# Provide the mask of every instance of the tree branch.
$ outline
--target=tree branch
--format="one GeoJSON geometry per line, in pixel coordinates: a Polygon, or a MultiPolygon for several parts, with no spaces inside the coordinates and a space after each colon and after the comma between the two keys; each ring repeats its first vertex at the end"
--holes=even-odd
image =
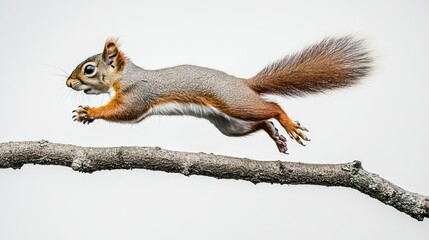
{"type": "Polygon", "coordinates": [[[149,147],[123,147],[101,148],[83,147],[71,145],[52,143],[43,140],[37,141],[0,143],[0,168],[9,168],[18,169],[25,164],[58,165],[70,167],[77,171],[90,173],[96,171],[109,169],[129,169],[138,168],[150,170],[180,173],[187,176],[194,175],[201,175],[224,179],[236,179],[250,181],[256,184],[261,182],[285,184],[307,184],[329,186],[339,186],[353,188],[399,210],[420,221],[429,217],[429,197],[407,191],[380,177],[363,169],[359,161],[342,164],[310,164],[280,161],[262,161],[201,153],[191,153],[172,151],[149,147]]]}

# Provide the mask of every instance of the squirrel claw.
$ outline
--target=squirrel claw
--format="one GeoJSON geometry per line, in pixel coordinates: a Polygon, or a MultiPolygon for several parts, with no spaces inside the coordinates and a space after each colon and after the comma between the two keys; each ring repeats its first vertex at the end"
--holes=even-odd
{"type": "Polygon", "coordinates": [[[280,138],[276,141],[275,141],[277,145],[279,152],[287,154],[287,151],[288,149],[285,141],[280,140],[280,138]]]}
{"type": "Polygon", "coordinates": [[[287,151],[288,150],[286,141],[287,141],[285,137],[279,133],[277,128],[275,128],[274,124],[270,121],[271,124],[273,128],[275,134],[271,135],[272,138],[275,142],[278,148],[279,152],[286,154],[288,154],[287,151]]]}
{"type": "Polygon", "coordinates": [[[304,131],[308,132],[308,129],[304,128],[306,127],[301,126],[300,122],[296,121],[295,120],[295,124],[291,126],[291,128],[287,130],[288,135],[293,139],[303,146],[307,146],[303,143],[303,139],[305,141],[310,141],[310,139],[302,132],[304,131]]]}
{"type": "Polygon", "coordinates": [[[88,124],[93,122],[94,120],[94,119],[88,112],[89,106],[84,106],[80,105],[76,110],[72,110],[74,111],[72,112],[76,114],[72,116],[73,121],[78,121],[83,123],[84,124],[88,124]]]}

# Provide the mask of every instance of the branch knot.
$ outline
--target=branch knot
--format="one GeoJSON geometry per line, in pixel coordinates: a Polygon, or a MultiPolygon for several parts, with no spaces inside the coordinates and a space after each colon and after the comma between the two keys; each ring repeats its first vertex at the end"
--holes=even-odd
{"type": "Polygon", "coordinates": [[[81,151],[76,151],[75,156],[73,159],[71,166],[72,169],[76,171],[87,172],[93,172],[89,170],[91,166],[91,161],[87,156],[84,151],[79,150],[81,151]]]}
{"type": "Polygon", "coordinates": [[[40,147],[43,147],[48,144],[49,144],[49,141],[43,139],[37,142],[42,146],[40,147]]]}
{"type": "Polygon", "coordinates": [[[349,172],[353,175],[356,175],[362,168],[362,163],[359,161],[356,160],[350,163],[346,163],[348,164],[343,165],[341,169],[347,172],[349,172]]]}

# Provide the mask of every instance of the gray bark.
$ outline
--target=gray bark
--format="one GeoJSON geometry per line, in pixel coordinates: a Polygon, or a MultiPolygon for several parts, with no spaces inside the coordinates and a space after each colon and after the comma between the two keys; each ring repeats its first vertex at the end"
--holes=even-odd
{"type": "Polygon", "coordinates": [[[202,153],[190,153],[164,150],[160,148],[146,147],[120,147],[102,148],[84,147],[64,144],[52,143],[44,140],[40,141],[14,142],[0,143],[0,168],[9,168],[18,169],[25,164],[58,165],[70,167],[74,170],[89,173],[100,170],[123,169],[133,169],[137,168],[150,170],[180,173],[186,175],[201,175],[224,179],[238,179],[258,183],[262,182],[284,184],[307,184],[329,186],[337,186],[353,188],[399,210],[420,221],[429,217],[429,197],[407,191],[382,178],[376,174],[368,172],[362,168],[361,162],[357,161],[341,164],[310,164],[294,162],[276,161],[261,161],[202,153]]]}

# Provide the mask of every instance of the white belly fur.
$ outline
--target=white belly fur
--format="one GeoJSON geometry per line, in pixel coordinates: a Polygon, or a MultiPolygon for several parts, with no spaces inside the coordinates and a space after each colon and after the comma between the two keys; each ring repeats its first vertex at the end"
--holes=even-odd
{"type": "Polygon", "coordinates": [[[170,102],[172,103],[161,104],[156,106],[148,111],[142,116],[137,120],[140,121],[145,118],[152,115],[167,115],[171,116],[180,115],[185,115],[208,119],[212,123],[223,133],[227,135],[241,133],[245,133],[251,130],[252,126],[252,122],[250,122],[229,116],[224,113],[218,109],[212,106],[207,106],[191,103],[170,102]]]}

